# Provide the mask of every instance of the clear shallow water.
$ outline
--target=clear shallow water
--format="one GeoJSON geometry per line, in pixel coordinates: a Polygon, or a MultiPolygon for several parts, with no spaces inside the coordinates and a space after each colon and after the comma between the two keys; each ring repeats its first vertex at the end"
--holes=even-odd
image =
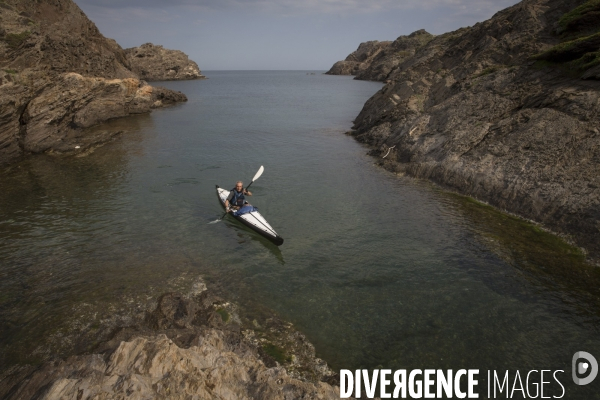
{"type": "Polygon", "coordinates": [[[600,357],[599,269],[586,266],[575,250],[531,226],[420,181],[395,176],[376,167],[364,148],[343,133],[380,84],[299,71],[208,72],[206,81],[170,82],[163,85],[186,92],[190,102],[148,115],[111,122],[116,128],[128,130],[122,137],[85,157],[71,158],[35,157],[2,172],[0,181],[0,360],[3,368],[16,363],[37,362],[55,354],[85,349],[104,324],[125,324],[143,311],[145,303],[164,291],[188,289],[199,274],[218,284],[229,297],[252,310],[253,305],[270,307],[307,334],[321,356],[337,368],[472,368],[504,370],[565,369],[561,382],[567,386],[567,398],[596,398],[597,383],[578,389],[570,382],[570,361],[574,351],[585,350],[600,357]],[[260,165],[265,165],[265,174],[254,184],[252,201],[286,241],[280,249],[232,220],[207,225],[222,214],[214,188],[216,183],[228,189],[238,179],[249,181],[260,165]]]}

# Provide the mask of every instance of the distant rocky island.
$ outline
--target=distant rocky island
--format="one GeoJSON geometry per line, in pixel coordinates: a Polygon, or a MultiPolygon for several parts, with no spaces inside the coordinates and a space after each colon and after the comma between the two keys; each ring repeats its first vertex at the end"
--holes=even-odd
{"type": "Polygon", "coordinates": [[[351,133],[357,140],[370,146],[379,164],[391,171],[431,180],[443,186],[542,224],[553,231],[565,235],[587,251],[592,261],[600,260],[600,74],[600,5],[599,1],[525,0],[496,14],[487,21],[435,37],[421,30],[392,42],[365,42],[344,61],[336,63],[327,74],[355,74],[355,78],[386,82],[385,86],[368,101],[356,119],[351,133]]]}
{"type": "Polygon", "coordinates": [[[138,48],[123,50],[114,40],[106,38],[72,0],[50,0],[42,2],[7,0],[0,3],[0,166],[15,162],[30,154],[49,153],[67,154],[84,152],[109,140],[119,132],[94,128],[108,120],[129,115],[149,112],[153,109],[188,100],[182,93],[147,84],[145,80],[194,79],[203,78],[197,65],[181,52],[147,44],[138,48]]]}

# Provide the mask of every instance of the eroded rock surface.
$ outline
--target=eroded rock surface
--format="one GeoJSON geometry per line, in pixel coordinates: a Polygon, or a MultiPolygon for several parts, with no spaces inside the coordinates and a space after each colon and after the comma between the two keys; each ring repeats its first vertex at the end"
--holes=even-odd
{"type": "Polygon", "coordinates": [[[326,364],[314,356],[314,349],[301,334],[293,330],[290,325],[271,317],[256,331],[243,327],[235,307],[205,290],[191,298],[172,293],[164,295],[159,299],[156,309],[147,315],[145,323],[116,331],[111,339],[99,345],[95,354],[74,356],[64,360],[49,362],[35,369],[23,370],[0,382],[0,397],[8,399],[25,399],[29,398],[52,399],[74,398],[81,399],[147,398],[192,399],[295,399],[299,398],[328,399],[339,399],[339,388],[322,381],[327,380],[335,382],[335,377],[326,364]],[[281,364],[271,356],[282,357],[281,364]]]}
{"type": "Polygon", "coordinates": [[[417,50],[432,40],[434,36],[423,30],[419,30],[409,35],[404,35],[399,37],[393,42],[388,41],[382,42],[373,41],[360,44],[358,49],[347,57],[346,60],[337,62],[326,74],[335,75],[355,75],[355,79],[360,80],[385,81],[396,67],[405,60],[413,56],[417,50]]]}
{"type": "Polygon", "coordinates": [[[336,62],[326,74],[333,75],[354,75],[368,68],[373,59],[382,51],[389,46],[393,42],[386,41],[382,42],[376,41],[369,41],[360,44],[357,50],[347,56],[345,60],[336,62]]]}
{"type": "MultiPolygon", "coordinates": [[[[594,53],[584,46],[574,56],[561,31],[561,21],[580,3],[596,3],[559,0],[526,0],[496,14],[487,21],[436,37],[390,72],[387,84],[367,102],[355,122],[352,133],[358,140],[372,146],[371,154],[379,158],[380,164],[393,171],[432,180],[452,189],[543,224],[554,231],[569,235],[596,260],[600,257],[600,89],[600,82],[594,79],[594,53]],[[561,63],[535,61],[561,51],[570,56],[561,63]],[[590,61],[583,65],[576,57],[590,61]]],[[[589,16],[580,16],[584,22],[599,15],[593,8],[589,16]]],[[[600,23],[592,27],[600,31],[600,23]]]]}
{"type": "Polygon", "coordinates": [[[147,43],[137,47],[125,49],[125,51],[132,70],[142,79],[148,81],[181,80],[204,79],[198,66],[194,61],[190,60],[186,54],[181,51],[166,49],[163,46],[147,43]]]}
{"type": "Polygon", "coordinates": [[[113,40],[105,38],[72,0],[50,0],[42,2],[7,0],[0,3],[0,166],[16,161],[25,155],[49,151],[58,152],[81,151],[110,139],[117,132],[91,133],[89,128],[110,119],[132,114],[149,112],[153,108],[187,100],[183,94],[162,88],[154,88],[141,81],[131,69],[124,50],[113,40]]]}
{"type": "Polygon", "coordinates": [[[400,36],[388,46],[384,48],[374,57],[370,61],[365,69],[358,71],[355,75],[355,79],[359,80],[386,81],[394,69],[404,61],[414,55],[417,50],[425,45],[435,37],[424,30],[419,30],[406,36],[400,36]]]}

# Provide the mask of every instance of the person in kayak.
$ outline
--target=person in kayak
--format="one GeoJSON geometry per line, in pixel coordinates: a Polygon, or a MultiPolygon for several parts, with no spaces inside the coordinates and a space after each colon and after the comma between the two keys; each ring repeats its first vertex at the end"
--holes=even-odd
{"type": "Polygon", "coordinates": [[[236,210],[244,206],[245,202],[245,195],[252,196],[251,192],[243,188],[243,181],[238,181],[235,188],[231,190],[229,195],[225,202],[225,206],[227,211],[236,210]]]}

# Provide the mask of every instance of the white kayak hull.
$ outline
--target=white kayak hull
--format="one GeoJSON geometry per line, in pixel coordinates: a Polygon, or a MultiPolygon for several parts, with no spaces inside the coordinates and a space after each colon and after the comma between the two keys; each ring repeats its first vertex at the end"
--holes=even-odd
{"type": "MultiPolygon", "coordinates": [[[[279,247],[284,241],[258,211],[253,211],[248,213],[237,216],[232,214],[232,216],[251,229],[268,239],[279,247]]],[[[216,187],[219,200],[224,208],[225,206],[225,202],[231,191],[221,188],[217,185],[216,187]]]]}

